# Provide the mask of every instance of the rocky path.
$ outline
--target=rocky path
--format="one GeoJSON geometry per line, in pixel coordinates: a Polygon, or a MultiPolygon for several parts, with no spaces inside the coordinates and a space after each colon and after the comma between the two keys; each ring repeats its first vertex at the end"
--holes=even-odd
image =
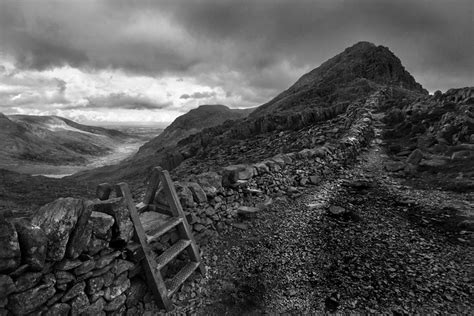
{"type": "MultiPolygon", "coordinates": [[[[408,198],[410,190],[392,179],[382,169],[384,157],[377,138],[371,148],[362,155],[356,165],[340,172],[338,176],[319,185],[302,190],[300,196],[294,199],[283,197],[277,198],[268,210],[259,214],[257,218],[245,222],[244,230],[237,228],[220,238],[206,251],[205,260],[210,268],[201,288],[204,300],[190,308],[198,314],[238,315],[242,314],[338,312],[391,313],[445,313],[468,314],[474,310],[473,290],[473,249],[467,240],[472,236],[468,235],[454,239],[429,221],[422,221],[412,214],[422,213],[429,217],[430,213],[422,211],[430,206],[430,196],[417,192],[416,201],[408,198]]],[[[473,196],[453,196],[460,202],[464,203],[473,196]]]]}

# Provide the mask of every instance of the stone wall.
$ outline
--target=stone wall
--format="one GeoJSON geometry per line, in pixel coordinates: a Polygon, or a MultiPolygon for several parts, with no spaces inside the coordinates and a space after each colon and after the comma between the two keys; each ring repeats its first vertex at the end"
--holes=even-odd
{"type": "Polygon", "coordinates": [[[148,304],[154,304],[142,276],[140,265],[134,259],[134,250],[137,246],[131,240],[133,229],[129,218],[122,215],[128,210],[120,197],[112,204],[97,200],[93,201],[71,198],[61,198],[40,208],[31,220],[20,220],[10,221],[0,219],[0,315],[25,315],[31,313],[41,315],[91,315],[124,314],[128,311],[133,314],[140,314],[148,304]]]}

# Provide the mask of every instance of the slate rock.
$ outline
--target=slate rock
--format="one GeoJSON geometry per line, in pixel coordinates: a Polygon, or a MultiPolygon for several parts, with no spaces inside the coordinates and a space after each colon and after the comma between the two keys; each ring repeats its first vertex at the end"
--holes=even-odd
{"type": "Polygon", "coordinates": [[[183,208],[191,208],[195,206],[193,195],[192,191],[183,183],[179,182],[174,182],[175,189],[178,196],[181,204],[183,208]]]}
{"type": "Polygon", "coordinates": [[[24,262],[29,265],[30,269],[36,271],[41,271],[44,267],[46,256],[47,249],[48,239],[46,235],[42,229],[38,225],[33,225],[27,221],[23,220],[15,223],[15,227],[17,231],[21,250],[22,257],[24,262]]]}
{"type": "Polygon", "coordinates": [[[111,285],[110,287],[106,288],[104,292],[105,292],[104,298],[108,301],[109,301],[113,300],[124,293],[130,286],[130,279],[126,278],[124,280],[120,280],[121,282],[117,284],[111,285]]]}
{"type": "Polygon", "coordinates": [[[143,280],[139,278],[136,278],[131,281],[131,285],[129,289],[125,292],[127,298],[126,301],[126,306],[128,307],[135,306],[143,297],[146,293],[148,289],[148,288],[146,284],[143,280]]]}
{"type": "Polygon", "coordinates": [[[88,201],[84,201],[84,206],[80,213],[76,224],[70,236],[67,247],[66,252],[67,257],[74,259],[78,258],[86,248],[90,240],[92,231],[91,227],[88,223],[94,206],[92,202],[88,201]]]}
{"type": "Polygon", "coordinates": [[[320,177],[315,175],[311,176],[309,178],[310,183],[314,185],[316,185],[320,183],[321,181],[320,177]]]}
{"type": "Polygon", "coordinates": [[[122,241],[126,243],[130,241],[133,236],[134,232],[134,228],[130,218],[130,214],[125,200],[126,199],[120,198],[121,197],[99,202],[95,201],[95,207],[94,205],[96,211],[103,212],[113,217],[115,222],[113,226],[114,235],[117,239],[122,241]]]}
{"type": "Polygon", "coordinates": [[[105,249],[109,246],[110,242],[106,240],[96,237],[93,233],[86,248],[85,252],[90,255],[95,255],[97,254],[101,251],[105,249]]]}
{"type": "Polygon", "coordinates": [[[190,191],[191,191],[195,202],[199,203],[203,203],[207,202],[207,198],[206,194],[199,184],[198,184],[194,182],[189,182],[186,184],[190,191]]]}
{"type": "Polygon", "coordinates": [[[82,264],[82,261],[78,260],[63,259],[63,260],[59,262],[55,265],[55,269],[65,271],[71,270],[75,268],[76,268],[82,264]]]}
{"type": "Polygon", "coordinates": [[[13,314],[18,315],[22,315],[27,314],[34,311],[39,307],[48,301],[56,292],[53,286],[40,285],[24,292],[19,293],[10,295],[7,307],[13,314]]]}
{"type": "Polygon", "coordinates": [[[89,272],[93,270],[96,266],[96,262],[93,260],[86,260],[88,261],[84,261],[81,265],[74,269],[74,273],[76,276],[84,274],[89,272]]]}
{"type": "Polygon", "coordinates": [[[55,271],[56,282],[59,284],[66,284],[72,281],[75,281],[76,278],[75,278],[74,274],[71,273],[66,271],[55,271]]]}
{"type": "Polygon", "coordinates": [[[254,174],[254,169],[252,166],[246,165],[240,164],[242,165],[233,165],[225,167],[222,170],[222,184],[224,187],[228,187],[232,185],[233,184],[237,183],[238,180],[248,180],[252,178],[254,174]]]}
{"type": "Polygon", "coordinates": [[[57,316],[68,315],[71,308],[70,305],[63,303],[58,303],[54,305],[43,315],[48,316],[57,316]]]}
{"type": "Polygon", "coordinates": [[[125,303],[126,299],[126,295],[122,294],[123,295],[118,296],[111,301],[105,305],[104,310],[108,312],[112,312],[117,310],[122,307],[125,303]]]}
{"type": "Polygon", "coordinates": [[[106,301],[102,298],[101,297],[96,300],[84,310],[81,314],[81,316],[94,316],[98,315],[103,311],[106,304],[106,301]]]}
{"type": "Polygon", "coordinates": [[[82,292],[73,299],[70,304],[71,304],[71,311],[70,315],[72,316],[79,315],[86,311],[90,304],[89,300],[87,296],[84,292],[82,292]]]}
{"type": "Polygon", "coordinates": [[[222,191],[222,177],[218,174],[215,172],[206,172],[200,174],[196,176],[196,181],[201,187],[204,191],[208,197],[214,197],[221,189],[222,191]]]}
{"type": "Polygon", "coordinates": [[[384,164],[384,167],[387,171],[392,172],[396,172],[404,169],[405,167],[405,163],[397,161],[389,161],[384,164]]]}
{"type": "Polygon", "coordinates": [[[43,275],[41,272],[27,272],[16,279],[15,282],[16,292],[23,292],[37,285],[40,281],[43,275]]]}
{"type": "Polygon", "coordinates": [[[62,298],[61,301],[63,302],[67,302],[77,296],[84,292],[85,286],[85,282],[79,282],[72,286],[65,294],[62,298]]]}
{"type": "Polygon", "coordinates": [[[98,292],[103,288],[105,281],[104,282],[104,277],[100,276],[96,277],[93,277],[87,280],[87,286],[86,291],[88,295],[91,295],[98,292]]]}
{"type": "Polygon", "coordinates": [[[118,251],[116,251],[101,257],[98,259],[97,259],[95,267],[97,269],[101,269],[110,264],[115,258],[119,257],[121,253],[118,251]]]}
{"type": "Polygon", "coordinates": [[[0,272],[5,271],[11,271],[18,267],[21,263],[21,253],[19,241],[17,232],[13,224],[7,221],[2,217],[0,217],[0,272]]]}
{"type": "Polygon", "coordinates": [[[245,218],[254,218],[257,214],[259,210],[258,208],[254,207],[244,206],[240,206],[237,210],[237,214],[245,218]]]}
{"type": "Polygon", "coordinates": [[[106,239],[110,236],[108,234],[114,223],[114,218],[110,215],[100,212],[93,211],[90,216],[89,220],[89,224],[91,227],[93,234],[97,237],[102,239],[106,239]]]}
{"type": "Polygon", "coordinates": [[[14,282],[10,276],[6,275],[0,275],[0,299],[7,297],[9,294],[15,292],[16,288],[14,282]]]}
{"type": "Polygon", "coordinates": [[[47,260],[56,261],[60,261],[64,257],[71,232],[76,224],[79,216],[84,208],[84,203],[82,199],[70,198],[60,198],[52,202],[41,207],[35,214],[32,220],[32,224],[40,227],[45,233],[48,238],[47,260]]]}
{"type": "Polygon", "coordinates": [[[421,161],[423,158],[423,154],[420,149],[416,149],[412,151],[412,152],[408,157],[406,161],[408,163],[414,165],[418,165],[421,161]]]}
{"type": "Polygon", "coordinates": [[[135,264],[129,261],[121,259],[119,259],[115,261],[113,267],[111,271],[116,275],[119,275],[126,271],[128,271],[134,268],[135,264]]]}

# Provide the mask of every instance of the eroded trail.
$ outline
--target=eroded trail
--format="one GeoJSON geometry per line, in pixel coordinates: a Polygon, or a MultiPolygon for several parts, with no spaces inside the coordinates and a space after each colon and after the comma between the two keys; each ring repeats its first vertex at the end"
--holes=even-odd
{"type": "Polygon", "coordinates": [[[445,313],[468,314],[474,309],[472,276],[473,264],[473,250],[469,243],[454,239],[425,223],[416,220],[409,214],[423,210],[423,200],[415,206],[403,196],[407,188],[397,184],[382,170],[383,156],[376,140],[370,149],[361,155],[358,162],[349,169],[341,171],[337,177],[318,186],[307,188],[295,199],[283,197],[277,198],[268,210],[259,214],[257,218],[247,222],[248,229],[236,229],[220,238],[206,255],[206,264],[210,266],[209,276],[204,285],[205,302],[195,311],[199,314],[253,314],[285,312],[298,313],[331,312],[445,313]]]}

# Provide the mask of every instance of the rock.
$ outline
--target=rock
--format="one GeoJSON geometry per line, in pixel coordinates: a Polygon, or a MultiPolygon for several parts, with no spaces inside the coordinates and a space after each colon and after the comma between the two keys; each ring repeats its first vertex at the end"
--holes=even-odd
{"type": "Polygon", "coordinates": [[[110,264],[115,258],[119,257],[121,253],[118,251],[116,251],[101,257],[96,261],[96,265],[95,268],[97,269],[101,269],[110,264]]]}
{"type": "Polygon", "coordinates": [[[116,275],[119,275],[126,271],[132,270],[134,268],[135,264],[131,262],[126,260],[125,260],[120,259],[116,260],[113,267],[111,271],[116,275]]]}
{"type": "Polygon", "coordinates": [[[334,216],[342,216],[349,212],[344,208],[339,206],[335,206],[333,205],[329,207],[329,214],[333,215],[334,216]]]}
{"type": "Polygon", "coordinates": [[[123,294],[130,286],[130,279],[126,278],[120,283],[115,285],[113,285],[105,289],[105,293],[104,298],[108,301],[114,300],[116,298],[123,294]]]}
{"type": "Polygon", "coordinates": [[[82,264],[82,261],[75,259],[76,260],[64,259],[63,260],[55,265],[55,269],[65,271],[71,270],[75,268],[76,268],[82,264]]]}
{"type": "Polygon", "coordinates": [[[414,165],[418,165],[423,158],[423,154],[420,149],[415,149],[408,157],[406,161],[408,163],[414,165]]]}
{"type": "Polygon", "coordinates": [[[117,310],[124,305],[126,300],[126,296],[123,294],[122,294],[111,301],[105,305],[104,310],[108,312],[112,312],[117,310]]]}
{"type": "Polygon", "coordinates": [[[81,265],[74,269],[74,273],[76,276],[80,275],[85,274],[93,270],[96,266],[96,264],[94,260],[86,260],[88,261],[84,261],[81,265]]]}
{"type": "Polygon", "coordinates": [[[72,299],[84,292],[85,286],[85,282],[83,281],[78,283],[77,283],[68,290],[63,297],[62,296],[61,302],[67,302],[72,299]]]}
{"type": "Polygon", "coordinates": [[[82,199],[68,198],[60,198],[52,202],[41,207],[35,214],[32,220],[32,224],[40,227],[45,233],[48,239],[47,259],[53,261],[60,261],[64,256],[66,251],[66,247],[69,240],[70,233],[76,224],[79,216],[84,208],[84,203],[82,199]]]}
{"type": "Polygon", "coordinates": [[[287,188],[287,192],[290,193],[297,193],[298,191],[298,189],[296,187],[290,186],[287,188]]]}
{"type": "Polygon", "coordinates": [[[205,193],[208,197],[214,197],[217,193],[219,191],[222,189],[222,177],[218,174],[215,172],[206,172],[200,174],[196,176],[196,181],[201,187],[205,193]]]}
{"type": "Polygon", "coordinates": [[[51,286],[40,285],[24,292],[19,293],[10,295],[7,307],[13,314],[18,315],[24,315],[36,310],[39,307],[48,301],[55,293],[55,288],[51,286]]]}
{"type": "Polygon", "coordinates": [[[434,158],[432,159],[422,160],[419,164],[420,167],[428,167],[433,168],[442,167],[446,165],[447,163],[447,161],[443,159],[438,158],[434,158]]]}
{"type": "Polygon", "coordinates": [[[259,210],[259,209],[255,207],[241,206],[237,209],[237,214],[243,217],[248,218],[254,218],[257,214],[259,210]]]}
{"type": "Polygon", "coordinates": [[[225,167],[222,170],[222,183],[224,187],[228,187],[235,183],[239,180],[248,180],[252,178],[254,174],[254,169],[252,166],[246,165],[233,165],[225,167]]]}
{"type": "Polygon", "coordinates": [[[109,271],[103,275],[104,279],[104,287],[109,287],[113,283],[115,276],[112,272],[109,271]]]}
{"type": "Polygon", "coordinates": [[[180,182],[174,182],[174,184],[175,188],[182,206],[185,208],[191,208],[195,206],[194,201],[193,194],[189,188],[184,184],[180,182]]]}
{"type": "Polygon", "coordinates": [[[15,282],[16,292],[23,292],[37,285],[41,279],[42,277],[42,273],[40,272],[27,272],[16,279],[15,282]]]}
{"type": "Polygon", "coordinates": [[[199,184],[198,184],[194,182],[188,182],[186,185],[191,191],[195,202],[199,203],[203,203],[207,202],[207,198],[206,194],[199,184]]]}
{"type": "Polygon", "coordinates": [[[100,200],[105,200],[109,199],[110,195],[112,191],[112,185],[108,183],[102,183],[97,186],[96,193],[96,197],[100,200]]]}
{"type": "Polygon", "coordinates": [[[87,246],[86,251],[88,254],[93,255],[97,254],[98,253],[104,249],[109,245],[109,241],[105,240],[99,238],[94,235],[92,235],[87,246]]]}
{"type": "Polygon", "coordinates": [[[101,311],[102,313],[106,304],[106,303],[104,299],[100,297],[96,300],[84,310],[81,314],[81,316],[93,316],[100,315],[101,311]]]}
{"type": "Polygon", "coordinates": [[[384,164],[385,169],[390,172],[396,172],[404,169],[405,167],[405,163],[397,161],[389,161],[384,164]]]}
{"type": "Polygon", "coordinates": [[[138,278],[136,278],[132,280],[130,288],[126,291],[126,298],[127,296],[126,303],[127,307],[135,306],[143,297],[146,293],[148,289],[146,283],[142,280],[138,278]]]}
{"type": "Polygon", "coordinates": [[[48,309],[48,311],[46,311],[44,315],[47,316],[53,316],[68,315],[71,308],[68,304],[62,303],[57,303],[48,309]]]}
{"type": "Polygon", "coordinates": [[[206,229],[207,228],[203,225],[199,223],[193,225],[193,230],[197,232],[200,232],[206,229]]]}
{"type": "Polygon", "coordinates": [[[59,302],[59,300],[63,297],[65,293],[63,292],[56,292],[54,296],[50,299],[47,301],[46,305],[50,307],[55,304],[59,302]]]}
{"type": "Polygon", "coordinates": [[[242,230],[246,230],[248,229],[248,225],[241,223],[232,223],[232,226],[242,230]]]}
{"type": "Polygon", "coordinates": [[[309,181],[308,178],[305,177],[303,178],[299,181],[300,186],[305,186],[308,182],[309,181]]]}
{"type": "Polygon", "coordinates": [[[25,263],[29,265],[30,269],[36,271],[41,271],[44,267],[46,256],[48,239],[47,239],[46,235],[40,227],[32,224],[26,221],[17,221],[15,225],[18,235],[21,251],[22,257],[25,263]]]}
{"type": "Polygon", "coordinates": [[[110,199],[106,201],[99,202],[95,201],[95,210],[99,212],[103,212],[113,217],[115,222],[113,226],[114,235],[117,240],[121,241],[126,243],[130,241],[133,236],[134,232],[133,225],[131,221],[129,211],[126,202],[123,198],[119,197],[119,198],[110,199]]]}
{"type": "Polygon", "coordinates": [[[259,175],[262,175],[270,172],[270,170],[268,166],[264,163],[260,162],[262,163],[257,163],[252,166],[257,170],[257,171],[259,175]]]}
{"type": "Polygon", "coordinates": [[[56,271],[55,274],[56,280],[58,284],[66,284],[72,281],[75,281],[76,278],[75,277],[72,273],[65,271],[56,271]]]}
{"type": "Polygon", "coordinates": [[[21,256],[20,245],[18,239],[18,235],[14,225],[7,221],[2,217],[0,217],[0,272],[5,271],[9,271],[13,270],[18,267],[21,263],[21,256]]]}
{"type": "Polygon", "coordinates": [[[312,175],[314,176],[310,176],[309,179],[310,183],[314,185],[316,185],[320,183],[321,181],[320,177],[316,175],[312,175]]]}
{"type": "Polygon", "coordinates": [[[470,150],[460,150],[462,151],[458,151],[454,152],[451,156],[451,160],[458,160],[469,159],[473,159],[474,155],[474,151],[470,150]]]}
{"type": "Polygon", "coordinates": [[[74,259],[78,257],[86,248],[90,240],[92,231],[91,226],[89,223],[89,219],[91,215],[93,207],[94,207],[93,203],[89,201],[85,201],[84,206],[82,210],[78,216],[78,219],[74,229],[71,234],[69,240],[66,251],[66,255],[70,258],[74,259]]]}
{"type": "Polygon", "coordinates": [[[93,211],[90,216],[89,220],[89,224],[91,227],[93,235],[99,238],[103,239],[107,239],[110,235],[108,234],[114,223],[114,218],[110,215],[100,212],[93,211]]]}
{"type": "Polygon", "coordinates": [[[14,283],[11,277],[7,275],[0,275],[0,299],[7,297],[9,294],[15,292],[16,288],[14,283]]]}
{"type": "Polygon", "coordinates": [[[97,276],[99,277],[94,277],[87,280],[87,287],[86,291],[88,295],[91,295],[96,293],[100,291],[104,285],[105,282],[103,277],[101,276],[97,276]]]}
{"type": "Polygon", "coordinates": [[[88,299],[87,295],[83,292],[82,292],[74,298],[71,302],[71,311],[70,315],[72,316],[79,315],[86,311],[90,305],[89,299],[88,299]]]}

